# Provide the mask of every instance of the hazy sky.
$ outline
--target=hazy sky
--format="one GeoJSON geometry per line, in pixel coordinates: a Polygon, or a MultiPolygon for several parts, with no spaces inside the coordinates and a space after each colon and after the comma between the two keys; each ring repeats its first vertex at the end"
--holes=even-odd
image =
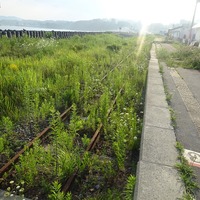
{"type": "MultiPolygon", "coordinates": [[[[1,5],[0,12],[0,16],[16,16],[24,19],[51,20],[84,20],[98,18],[114,18],[121,19],[140,20],[145,23],[160,22],[165,24],[179,22],[180,19],[185,19],[191,21],[193,14],[196,0],[0,0],[1,5]]],[[[200,2],[197,8],[196,20],[200,19],[200,2]]]]}

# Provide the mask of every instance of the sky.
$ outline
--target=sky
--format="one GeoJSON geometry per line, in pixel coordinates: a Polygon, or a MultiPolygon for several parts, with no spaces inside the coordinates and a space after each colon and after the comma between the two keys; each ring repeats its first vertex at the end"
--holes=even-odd
{"type": "MultiPolygon", "coordinates": [[[[110,19],[110,18],[131,20],[144,22],[144,24],[157,23],[169,24],[174,23],[178,23],[182,19],[191,21],[193,16],[196,0],[128,0],[0,0],[0,16],[14,16],[19,17],[24,19],[45,20],[66,20],[70,21],[85,20],[95,19],[99,18],[104,19],[110,19]]],[[[198,3],[195,20],[200,22],[200,3],[198,3]]]]}

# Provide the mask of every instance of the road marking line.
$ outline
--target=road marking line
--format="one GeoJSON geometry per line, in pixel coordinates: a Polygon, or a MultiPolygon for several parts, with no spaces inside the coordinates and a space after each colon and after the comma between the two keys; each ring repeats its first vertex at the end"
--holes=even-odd
{"type": "Polygon", "coordinates": [[[198,167],[200,168],[200,153],[190,150],[186,149],[184,149],[184,154],[183,154],[187,161],[188,161],[189,165],[193,166],[198,167]]]}

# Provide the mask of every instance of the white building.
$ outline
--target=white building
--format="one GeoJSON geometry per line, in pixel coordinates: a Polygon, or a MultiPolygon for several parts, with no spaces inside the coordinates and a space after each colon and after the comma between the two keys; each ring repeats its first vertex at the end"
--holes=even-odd
{"type": "Polygon", "coordinates": [[[192,41],[195,41],[200,42],[200,23],[197,24],[192,27],[192,41]]]}
{"type": "Polygon", "coordinates": [[[187,42],[189,38],[189,31],[190,33],[188,26],[186,26],[182,25],[182,26],[175,27],[168,30],[168,35],[169,39],[177,40],[183,42],[183,43],[187,43],[187,42]]]}

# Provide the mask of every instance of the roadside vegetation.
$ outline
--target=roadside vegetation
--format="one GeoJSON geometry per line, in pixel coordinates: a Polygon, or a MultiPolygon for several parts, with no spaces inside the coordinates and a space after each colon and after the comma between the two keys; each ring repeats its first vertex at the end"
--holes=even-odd
{"type": "Polygon", "coordinates": [[[165,62],[170,67],[182,67],[187,69],[191,69],[200,70],[200,48],[190,46],[186,46],[182,44],[177,44],[176,42],[174,46],[175,46],[177,50],[174,52],[170,52],[166,50],[168,49],[161,48],[157,51],[158,59],[159,59],[165,62]]]}
{"type": "Polygon", "coordinates": [[[196,191],[200,189],[200,188],[197,182],[196,183],[196,178],[194,172],[192,168],[188,163],[188,162],[184,156],[183,154],[184,152],[184,148],[181,143],[177,142],[176,147],[179,153],[179,157],[180,163],[178,163],[176,164],[176,168],[177,168],[181,176],[181,178],[185,186],[186,191],[182,199],[183,200],[191,200],[195,199],[195,195],[196,191]]]}
{"type": "Polygon", "coordinates": [[[1,184],[9,196],[13,194],[24,195],[33,199],[50,199],[54,200],[71,199],[132,199],[135,181],[135,172],[142,127],[144,94],[149,54],[153,37],[147,37],[139,54],[139,46],[137,37],[126,38],[112,34],[102,34],[100,35],[87,35],[83,37],[75,36],[69,39],[44,39],[14,38],[10,39],[2,38],[0,42],[1,49],[0,56],[0,157],[1,168],[19,149],[26,148],[27,142],[31,140],[45,127],[50,123],[52,131],[47,143],[43,144],[39,141],[34,142],[33,148],[27,150],[20,158],[19,162],[13,166],[14,172],[11,177],[6,173],[0,180],[1,184]],[[71,191],[65,196],[61,191],[61,184],[78,169],[77,178],[71,191]],[[86,151],[92,136],[101,123],[103,125],[99,143],[92,152],[86,151]],[[72,105],[70,117],[63,123],[60,119],[60,113],[72,105]],[[112,104],[115,98],[117,103],[112,104]]]}

